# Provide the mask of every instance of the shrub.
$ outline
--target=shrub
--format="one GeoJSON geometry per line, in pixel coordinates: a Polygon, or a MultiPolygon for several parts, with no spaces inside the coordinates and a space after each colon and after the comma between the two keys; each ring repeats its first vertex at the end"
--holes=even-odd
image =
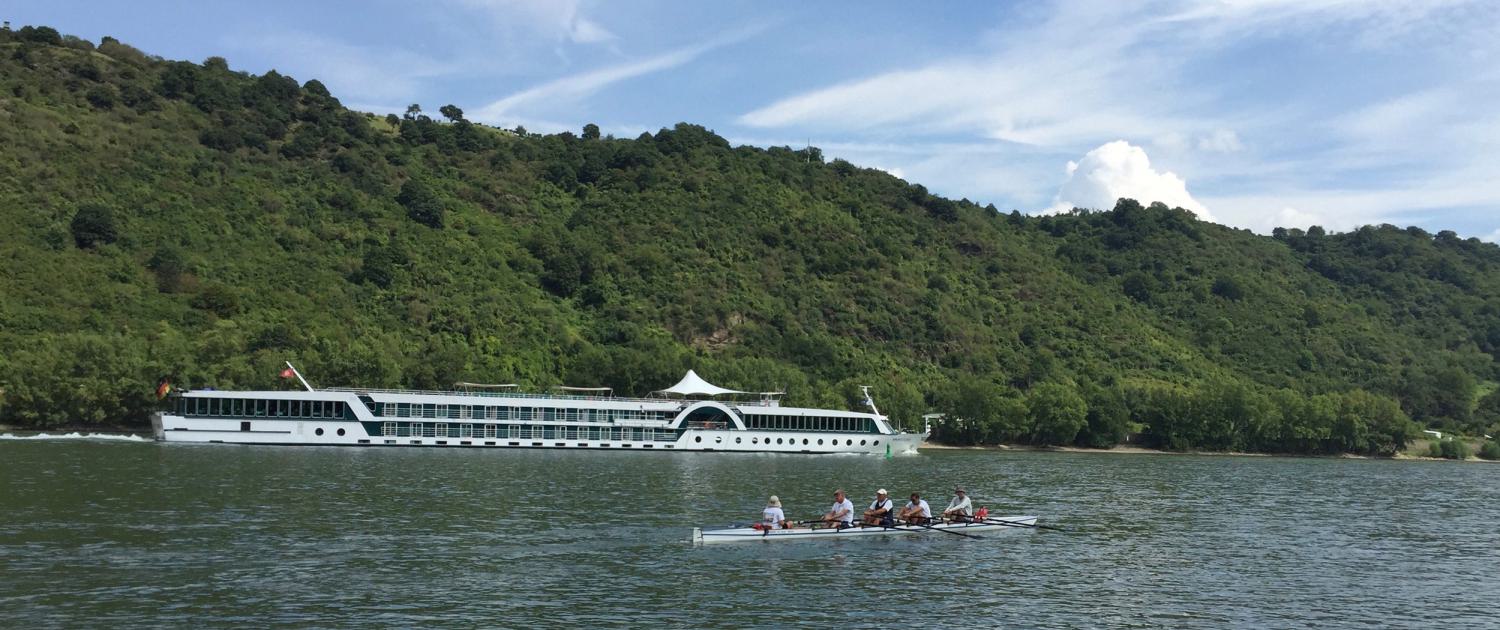
{"type": "Polygon", "coordinates": [[[1483,444],[1478,454],[1480,458],[1493,461],[1500,460],[1500,441],[1490,440],[1483,444]]]}
{"type": "Polygon", "coordinates": [[[404,183],[397,197],[396,201],[406,209],[409,217],[419,223],[435,229],[443,228],[445,211],[442,202],[430,188],[418,180],[412,179],[404,183]]]}
{"type": "Polygon", "coordinates": [[[109,208],[95,204],[89,204],[81,207],[74,216],[70,226],[75,242],[79,248],[90,249],[100,245],[114,242],[118,235],[116,223],[112,212],[109,208]]]}
{"type": "Polygon", "coordinates": [[[1442,447],[1438,441],[1430,441],[1428,445],[1427,454],[1428,457],[1439,458],[1443,456],[1442,447]]]}
{"type": "Polygon", "coordinates": [[[1440,448],[1441,456],[1448,459],[1463,460],[1468,458],[1470,454],[1469,449],[1466,443],[1459,439],[1450,439],[1442,442],[1440,448]]]}

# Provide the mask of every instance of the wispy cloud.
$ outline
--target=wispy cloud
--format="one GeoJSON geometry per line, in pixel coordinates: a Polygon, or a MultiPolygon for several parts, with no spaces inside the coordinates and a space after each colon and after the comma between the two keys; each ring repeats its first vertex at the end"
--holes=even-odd
{"type": "Polygon", "coordinates": [[[492,102],[476,110],[473,116],[476,120],[506,125],[515,118],[526,115],[536,105],[555,106],[559,103],[575,102],[621,81],[674,68],[690,62],[709,51],[745,40],[759,31],[759,26],[734,31],[709,41],[639,60],[631,61],[549,81],[492,102]]]}
{"type": "Polygon", "coordinates": [[[579,0],[451,0],[462,6],[478,10],[491,18],[495,26],[503,30],[511,30],[519,26],[552,39],[579,44],[595,44],[613,41],[617,37],[602,25],[584,14],[579,0]]]}
{"type": "Polygon", "coordinates": [[[299,31],[281,31],[273,33],[235,38],[227,43],[231,49],[251,49],[267,59],[271,67],[285,74],[294,74],[299,80],[318,79],[340,98],[357,102],[392,102],[411,98],[418,93],[425,80],[451,75],[461,70],[450,63],[445,63],[421,54],[399,49],[378,48],[351,44],[331,38],[299,31]]]}

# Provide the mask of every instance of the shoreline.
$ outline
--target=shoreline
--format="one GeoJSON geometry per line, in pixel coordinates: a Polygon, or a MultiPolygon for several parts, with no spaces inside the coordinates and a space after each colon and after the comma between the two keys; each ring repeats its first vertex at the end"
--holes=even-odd
{"type": "Polygon", "coordinates": [[[1174,451],[1126,445],[1118,445],[1104,449],[1069,446],[1057,446],[1053,447],[1016,444],[980,445],[967,446],[951,445],[934,442],[922,442],[918,449],[942,450],[1003,451],[1053,453],[1075,453],[1178,456],[1269,457],[1410,461],[1449,462],[1473,462],[1496,463],[1471,455],[1463,460],[1430,457],[1412,454],[1403,451],[1389,457],[1362,455],[1348,453],[1334,454],[1316,454],[1264,453],[1229,451],[1174,451]]]}

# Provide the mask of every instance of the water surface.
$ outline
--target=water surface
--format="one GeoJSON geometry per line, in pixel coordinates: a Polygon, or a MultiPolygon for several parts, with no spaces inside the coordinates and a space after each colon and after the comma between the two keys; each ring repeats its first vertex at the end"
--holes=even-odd
{"type": "Polygon", "coordinates": [[[0,440],[0,605],[8,627],[273,624],[307,626],[705,625],[731,627],[812,624],[891,626],[903,620],[1025,627],[1429,627],[1460,624],[1495,627],[1500,619],[1500,465],[1285,458],[936,451],[888,460],[865,456],[227,446],[76,440],[0,440]],[[754,518],[768,494],[778,494],[793,519],[823,512],[835,487],[848,488],[857,504],[882,486],[899,497],[917,489],[938,508],[955,482],[995,513],[1033,513],[1069,532],[1008,530],[976,541],[937,533],[876,539],[693,546],[687,543],[692,525],[718,526],[754,518]]]}

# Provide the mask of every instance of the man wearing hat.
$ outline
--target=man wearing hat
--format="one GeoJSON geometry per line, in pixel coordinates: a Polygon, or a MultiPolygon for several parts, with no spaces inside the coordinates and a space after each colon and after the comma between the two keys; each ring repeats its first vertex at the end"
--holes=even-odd
{"type": "Polygon", "coordinates": [[[762,522],[757,524],[759,529],[783,529],[789,526],[784,514],[780,500],[776,495],[771,495],[768,500],[767,505],[763,510],[762,522]]]}
{"type": "Polygon", "coordinates": [[[955,487],[954,492],[955,496],[943,513],[943,517],[953,522],[966,522],[972,520],[973,511],[972,504],[964,489],[960,487],[955,487]]]}
{"type": "Polygon", "coordinates": [[[894,526],[892,510],[894,506],[888,497],[885,488],[877,489],[877,494],[869,509],[864,511],[862,522],[866,525],[886,527],[894,526]]]}

